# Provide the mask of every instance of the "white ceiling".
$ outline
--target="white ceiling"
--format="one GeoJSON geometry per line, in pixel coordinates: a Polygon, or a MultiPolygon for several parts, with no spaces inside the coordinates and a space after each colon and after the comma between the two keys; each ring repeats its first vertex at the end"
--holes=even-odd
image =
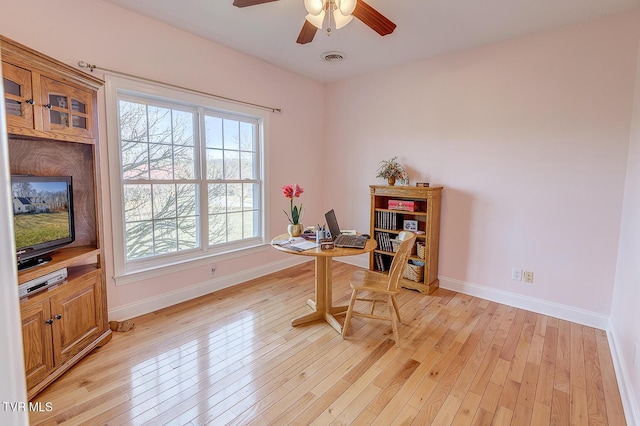
{"type": "Polygon", "coordinates": [[[371,71],[529,34],[640,7],[640,0],[367,0],[368,4],[397,24],[396,30],[388,36],[382,37],[356,19],[342,29],[333,31],[331,37],[318,30],[313,41],[305,45],[295,43],[306,13],[302,0],[282,0],[244,8],[235,7],[232,0],[105,0],[112,3],[201,36],[216,42],[321,82],[330,82],[359,75],[371,71]],[[327,51],[340,51],[346,54],[346,61],[330,63],[323,61],[320,55],[327,51]]]}

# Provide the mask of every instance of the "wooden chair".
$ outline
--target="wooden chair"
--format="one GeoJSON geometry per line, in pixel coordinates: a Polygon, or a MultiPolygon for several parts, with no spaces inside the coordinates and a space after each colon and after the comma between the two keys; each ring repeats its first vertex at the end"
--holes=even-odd
{"type": "Polygon", "coordinates": [[[398,329],[398,323],[402,323],[396,299],[396,295],[400,292],[399,282],[402,277],[408,259],[417,236],[413,232],[403,231],[397,236],[402,242],[393,259],[388,275],[368,270],[360,270],[353,273],[351,277],[350,285],[353,290],[342,331],[342,337],[345,338],[352,317],[357,316],[376,319],[391,320],[396,346],[400,348],[398,329]],[[388,303],[389,317],[374,314],[375,305],[378,301],[388,303]],[[355,312],[354,307],[356,301],[363,301],[371,303],[371,309],[369,313],[355,312]],[[360,292],[369,292],[368,297],[359,297],[360,292]]]}

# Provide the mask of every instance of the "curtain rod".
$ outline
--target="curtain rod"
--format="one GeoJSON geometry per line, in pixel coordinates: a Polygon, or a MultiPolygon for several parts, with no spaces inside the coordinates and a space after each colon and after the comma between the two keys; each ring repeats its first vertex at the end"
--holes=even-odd
{"type": "Polygon", "coordinates": [[[235,99],[202,91],[186,87],[160,81],[123,72],[97,66],[98,65],[90,64],[84,61],[78,61],[78,68],[85,68],[92,72],[96,69],[111,73],[151,82],[190,92],[213,97],[220,99],[234,102],[259,108],[267,110],[276,113],[283,113],[282,109],[253,103],[235,99]]]}

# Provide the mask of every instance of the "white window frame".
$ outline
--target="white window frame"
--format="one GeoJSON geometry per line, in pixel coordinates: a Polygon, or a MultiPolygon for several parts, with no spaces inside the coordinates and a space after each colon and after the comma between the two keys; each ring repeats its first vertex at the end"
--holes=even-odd
{"type": "MultiPolygon", "coordinates": [[[[266,139],[269,115],[268,111],[247,105],[219,99],[215,97],[139,80],[107,75],[105,79],[105,94],[111,206],[111,216],[114,264],[114,278],[118,286],[175,272],[251,254],[266,250],[266,224],[268,223],[267,174],[265,166],[267,162],[267,143],[266,139]],[[204,121],[205,111],[214,111],[221,115],[241,116],[255,120],[257,124],[257,142],[256,151],[258,156],[257,177],[259,181],[259,208],[260,212],[258,237],[252,239],[209,246],[206,236],[201,238],[201,246],[195,249],[126,262],[124,236],[124,222],[123,189],[119,119],[119,96],[137,96],[157,101],[195,109],[198,122],[197,132],[204,121]]],[[[206,198],[206,177],[204,171],[203,149],[204,144],[200,134],[195,134],[196,159],[202,170],[200,178],[200,196],[206,198]]],[[[200,203],[200,217],[203,222],[207,222],[207,203],[200,203]]]]}

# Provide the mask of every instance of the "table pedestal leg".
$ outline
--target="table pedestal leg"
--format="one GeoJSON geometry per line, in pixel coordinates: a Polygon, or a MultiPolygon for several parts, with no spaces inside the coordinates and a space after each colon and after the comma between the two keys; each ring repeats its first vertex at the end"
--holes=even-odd
{"type": "Polygon", "coordinates": [[[320,256],[315,258],[315,301],[310,299],[306,303],[313,309],[312,313],[293,319],[291,323],[295,326],[318,320],[323,319],[341,334],[342,325],[332,315],[341,314],[347,311],[347,306],[332,307],[332,272],[331,267],[333,258],[320,256]]]}

